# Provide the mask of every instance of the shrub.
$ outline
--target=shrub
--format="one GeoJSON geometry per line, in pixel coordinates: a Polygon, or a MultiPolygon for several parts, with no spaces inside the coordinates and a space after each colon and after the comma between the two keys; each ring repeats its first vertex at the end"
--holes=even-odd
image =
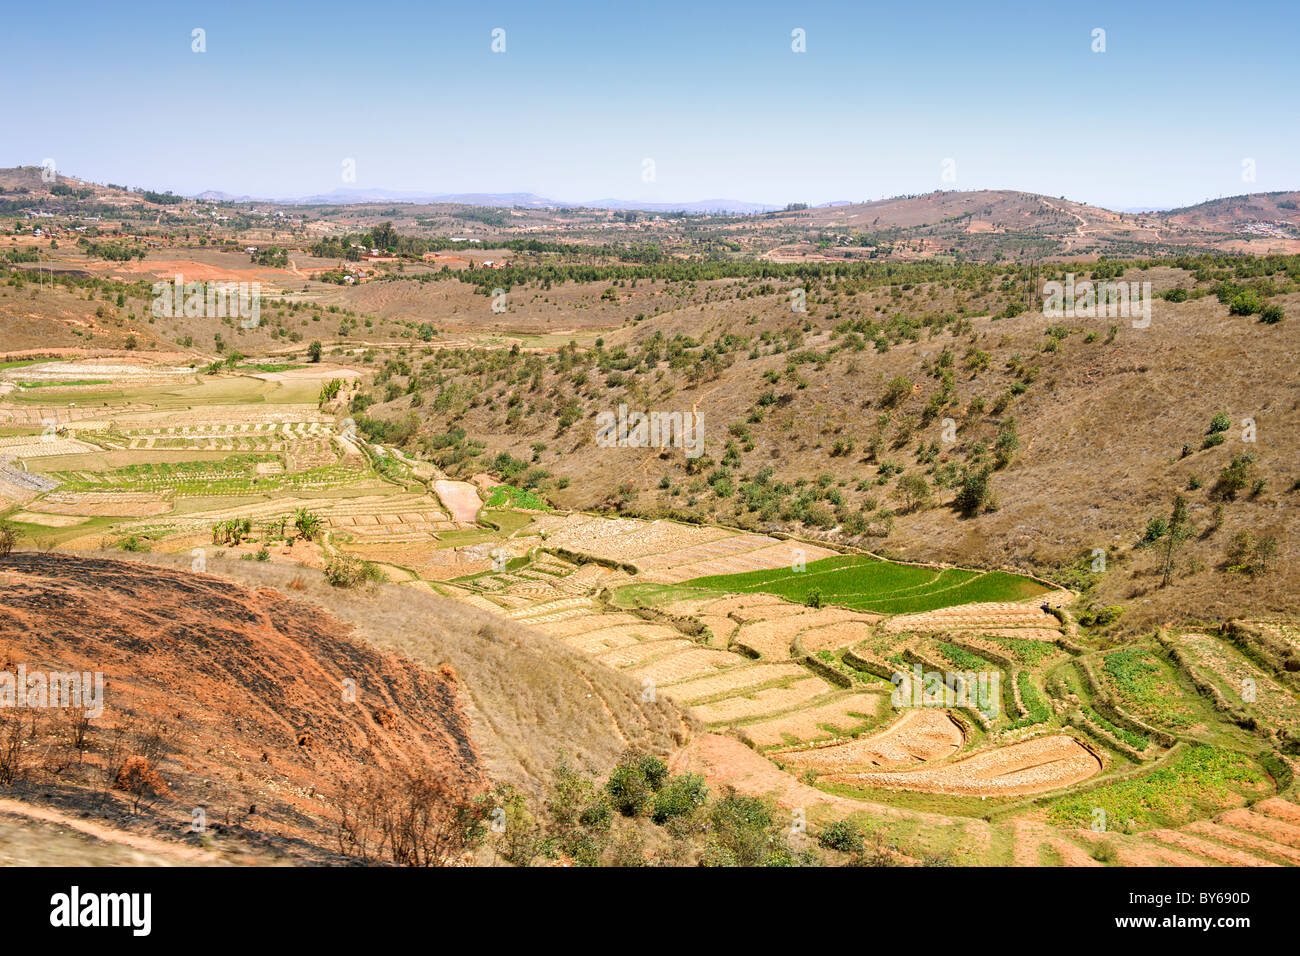
{"type": "Polygon", "coordinates": [[[905,512],[911,512],[928,504],[932,496],[930,486],[924,475],[914,473],[901,476],[891,496],[901,501],[905,512]]]}
{"type": "Polygon", "coordinates": [[[989,480],[989,472],[987,468],[979,469],[963,468],[961,483],[954,501],[955,506],[963,515],[968,517],[976,515],[990,505],[992,498],[989,480]]]}
{"type": "Polygon", "coordinates": [[[132,534],[123,539],[118,543],[118,547],[124,551],[136,553],[145,553],[150,551],[151,547],[148,540],[137,535],[132,534]]]}
{"type": "Polygon", "coordinates": [[[1284,309],[1277,305],[1269,305],[1264,307],[1260,314],[1260,321],[1269,324],[1276,324],[1282,321],[1285,317],[1284,309]]]}
{"type": "Polygon", "coordinates": [[[1258,294],[1252,290],[1243,290],[1233,297],[1229,305],[1229,314],[1234,315],[1249,315],[1262,312],[1264,305],[1258,294]]]}
{"type": "Polygon", "coordinates": [[[1254,480],[1253,470],[1256,457],[1248,453],[1235,456],[1221,471],[1211,492],[1212,496],[1219,499],[1231,501],[1254,480]]]}
{"type": "Polygon", "coordinates": [[[881,405],[885,407],[892,407],[896,405],[912,393],[913,383],[905,376],[897,376],[888,383],[880,401],[881,405]]]}
{"type": "Polygon", "coordinates": [[[864,848],[864,842],[862,833],[858,826],[851,820],[843,819],[830,824],[822,830],[818,837],[818,841],[822,848],[844,852],[861,852],[864,848]]]}
{"type": "Polygon", "coordinates": [[[662,825],[673,819],[688,816],[699,808],[707,805],[709,793],[703,777],[696,774],[684,774],[671,777],[655,796],[652,814],[653,822],[662,825]]]}
{"type": "Polygon", "coordinates": [[[623,756],[608,778],[605,788],[613,809],[626,816],[636,816],[648,809],[655,794],[662,786],[668,773],[666,764],[657,756],[630,752],[623,756]]]}
{"type": "Polygon", "coordinates": [[[340,554],[331,558],[325,563],[324,574],[326,579],[333,587],[348,588],[356,587],[363,583],[377,584],[387,580],[386,576],[380,568],[371,562],[362,560],[353,555],[340,554]]]}
{"type": "Polygon", "coordinates": [[[16,530],[10,522],[6,521],[0,521],[0,557],[7,557],[12,551],[17,542],[18,534],[16,530]]]}
{"type": "Polygon", "coordinates": [[[1088,627],[1105,627],[1119,619],[1123,612],[1123,607],[1119,605],[1111,605],[1092,609],[1080,616],[1079,623],[1088,627]]]}
{"type": "Polygon", "coordinates": [[[295,512],[294,525],[299,535],[307,541],[313,538],[323,529],[323,520],[317,515],[304,508],[300,508],[295,512]]]}

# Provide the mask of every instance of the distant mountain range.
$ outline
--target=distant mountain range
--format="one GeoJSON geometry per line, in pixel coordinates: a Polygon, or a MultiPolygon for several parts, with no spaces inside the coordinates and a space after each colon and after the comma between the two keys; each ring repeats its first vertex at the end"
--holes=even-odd
{"type": "Polygon", "coordinates": [[[665,212],[680,211],[703,213],[747,214],[777,210],[781,206],[727,199],[710,199],[679,203],[647,202],[609,198],[585,201],[564,201],[551,199],[531,193],[472,193],[440,194],[380,189],[337,189],[329,193],[293,198],[238,196],[219,191],[206,191],[190,198],[232,202],[262,202],[286,205],[345,205],[390,202],[417,204],[456,204],[493,207],[554,208],[587,208],[665,212]]]}

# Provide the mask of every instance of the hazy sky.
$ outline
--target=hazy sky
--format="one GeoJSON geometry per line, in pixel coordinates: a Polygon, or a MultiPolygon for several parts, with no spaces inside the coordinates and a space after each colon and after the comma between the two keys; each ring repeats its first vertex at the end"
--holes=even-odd
{"type": "Polygon", "coordinates": [[[0,165],[36,164],[53,157],[60,172],[93,180],[195,193],[206,189],[283,198],[357,187],[456,193],[528,191],[566,201],[620,198],[668,202],[728,198],[774,203],[870,199],[942,188],[1017,188],[1114,207],[1185,205],[1215,196],[1300,187],[1300,2],[1044,2],[985,4],[959,2],[664,2],[548,3],[318,2],[298,5],[234,2],[74,3],[11,4],[0,37],[0,86],[10,95],[0,138],[0,165]],[[206,53],[192,52],[194,28],[206,30],[206,53]],[[1092,52],[1094,28],[1105,29],[1105,53],[1092,52]],[[505,53],[492,52],[493,29],[505,30],[505,53]],[[792,52],[794,29],[805,30],[806,52],[792,52]],[[943,160],[954,159],[955,182],[941,179],[943,160]],[[346,159],[355,160],[355,183],[342,178],[346,159]],[[1242,179],[1246,159],[1254,160],[1255,181],[1242,179]]]}

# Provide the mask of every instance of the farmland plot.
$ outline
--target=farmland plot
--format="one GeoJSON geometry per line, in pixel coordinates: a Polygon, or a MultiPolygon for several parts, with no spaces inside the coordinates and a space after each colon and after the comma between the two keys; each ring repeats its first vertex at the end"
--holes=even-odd
{"type": "Polygon", "coordinates": [[[776,746],[853,734],[874,723],[885,699],[883,694],[853,694],[788,714],[742,725],[744,734],[760,747],[776,746]]]}
{"type": "Polygon", "coordinates": [[[878,771],[832,773],[823,778],[827,782],[857,786],[963,796],[1020,796],[1036,794],[1073,785],[1096,775],[1102,768],[1101,760],[1071,735],[1055,734],[993,748],[938,766],[890,772],[878,771]]]}
{"type": "Polygon", "coordinates": [[[953,605],[993,601],[1011,602],[1043,593],[1048,589],[1030,579],[1001,572],[980,572],[899,564],[863,555],[839,555],[809,562],[802,570],[789,567],[732,574],[715,574],[689,580],[690,587],[738,592],[765,592],[805,604],[815,595],[825,602],[853,609],[886,614],[920,614],[953,605]]]}
{"type": "Polygon", "coordinates": [[[1228,702],[1258,715],[1267,726],[1281,727],[1300,735],[1300,700],[1292,693],[1233,646],[1205,634],[1185,633],[1179,636],[1178,645],[1184,653],[1193,677],[1217,688],[1228,702]]]}
{"type": "Polygon", "coordinates": [[[804,750],[780,752],[777,756],[779,762],[799,768],[808,768],[823,772],[837,772],[855,768],[876,767],[904,767],[948,757],[960,749],[964,741],[962,730],[943,710],[932,708],[914,708],[907,710],[885,730],[877,734],[839,744],[804,750]]]}

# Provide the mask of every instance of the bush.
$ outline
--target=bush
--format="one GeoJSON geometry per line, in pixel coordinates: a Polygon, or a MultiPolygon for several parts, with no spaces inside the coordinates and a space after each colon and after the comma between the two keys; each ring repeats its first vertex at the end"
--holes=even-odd
{"type": "Polygon", "coordinates": [[[971,517],[990,506],[992,498],[989,480],[989,472],[987,468],[973,470],[965,467],[962,474],[961,483],[954,501],[955,506],[964,516],[971,517]]]}
{"type": "Polygon", "coordinates": [[[881,405],[885,407],[893,407],[912,394],[913,384],[909,379],[903,376],[897,376],[888,383],[880,401],[881,405]]]}
{"type": "Polygon", "coordinates": [[[663,784],[667,776],[667,767],[661,759],[653,755],[645,755],[631,752],[623,756],[604,786],[613,809],[625,816],[637,816],[649,808],[655,793],[663,784]]]}
{"type": "Polygon", "coordinates": [[[1080,616],[1079,623],[1084,626],[1091,627],[1105,627],[1119,619],[1123,612],[1123,607],[1119,605],[1111,605],[1092,609],[1080,616]]]}
{"type": "Polygon", "coordinates": [[[844,819],[835,822],[824,828],[819,835],[818,842],[825,849],[835,850],[850,853],[864,851],[864,842],[862,832],[852,820],[844,819]]]}
{"type": "Polygon", "coordinates": [[[7,521],[0,521],[0,557],[7,557],[12,551],[17,542],[18,536],[17,532],[11,523],[7,521]]]}
{"type": "Polygon", "coordinates": [[[328,583],[335,587],[346,588],[356,587],[363,583],[380,584],[388,578],[379,567],[371,562],[362,560],[353,555],[342,554],[330,558],[325,565],[324,574],[328,583]]]}
{"type": "Polygon", "coordinates": [[[1264,305],[1258,294],[1251,290],[1243,290],[1233,297],[1229,305],[1229,314],[1234,315],[1249,315],[1262,312],[1264,305]]]}
{"type": "Polygon", "coordinates": [[[151,547],[148,540],[136,535],[132,534],[123,539],[118,543],[118,547],[124,551],[136,553],[146,553],[150,551],[151,547]]]}
{"type": "Polygon", "coordinates": [[[1221,471],[1211,492],[1211,496],[1218,499],[1232,501],[1244,489],[1254,481],[1254,474],[1253,470],[1256,458],[1253,454],[1242,454],[1234,457],[1226,467],[1221,471]]]}
{"type": "Polygon", "coordinates": [[[1224,432],[1230,428],[1232,423],[1230,418],[1225,412],[1218,412],[1213,417],[1209,428],[1206,434],[1214,434],[1224,432]]]}
{"type": "Polygon", "coordinates": [[[1284,309],[1277,305],[1268,305],[1260,312],[1260,321],[1269,324],[1276,324],[1282,321],[1285,317],[1284,309]]]}
{"type": "Polygon", "coordinates": [[[707,804],[709,793],[702,776],[695,774],[684,774],[671,777],[655,796],[652,814],[653,823],[662,825],[673,819],[688,816],[697,809],[707,804]]]}

